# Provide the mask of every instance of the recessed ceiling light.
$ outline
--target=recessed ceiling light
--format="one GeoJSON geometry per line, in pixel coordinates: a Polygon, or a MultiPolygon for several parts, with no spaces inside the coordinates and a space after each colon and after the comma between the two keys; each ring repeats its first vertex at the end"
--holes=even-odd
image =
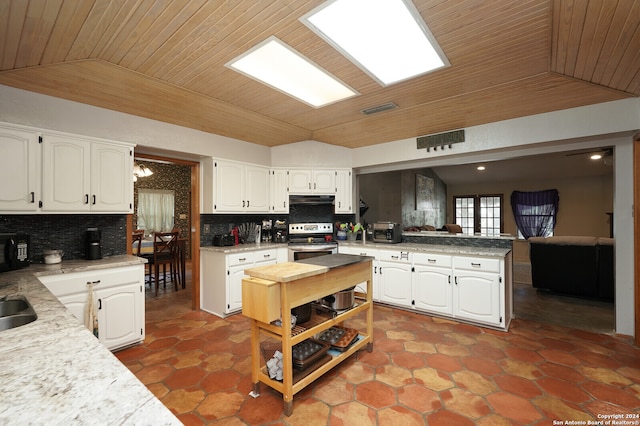
{"type": "Polygon", "coordinates": [[[284,43],[277,38],[272,36],[240,56],[227,63],[226,66],[274,88],[282,92],[314,107],[318,108],[357,95],[356,91],[350,88],[284,43]]]}
{"type": "Polygon", "coordinates": [[[486,167],[481,165],[482,166],[478,166],[477,169],[479,171],[483,171],[487,168],[486,167]]]}
{"type": "Polygon", "coordinates": [[[448,61],[418,11],[410,0],[334,0],[327,2],[300,18],[302,22],[351,60],[379,83],[384,86],[408,79],[448,65],[448,61]]]}
{"type": "Polygon", "coordinates": [[[602,154],[598,153],[594,154],[593,153],[590,157],[591,160],[598,160],[602,158],[603,156],[602,154]]]}

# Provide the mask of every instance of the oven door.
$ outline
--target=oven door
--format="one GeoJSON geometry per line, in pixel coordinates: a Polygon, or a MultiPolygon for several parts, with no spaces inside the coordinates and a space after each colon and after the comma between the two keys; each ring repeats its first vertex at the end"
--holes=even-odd
{"type": "Polygon", "coordinates": [[[323,245],[315,244],[298,244],[294,245],[288,245],[288,261],[292,262],[298,260],[321,256],[329,254],[333,254],[337,253],[337,244],[321,244],[323,245]]]}

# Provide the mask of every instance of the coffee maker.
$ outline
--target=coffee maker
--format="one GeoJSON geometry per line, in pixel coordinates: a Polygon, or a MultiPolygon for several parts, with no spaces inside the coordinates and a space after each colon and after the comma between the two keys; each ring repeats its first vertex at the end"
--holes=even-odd
{"type": "Polygon", "coordinates": [[[273,237],[272,232],[272,220],[264,220],[262,221],[261,232],[261,241],[264,242],[272,242],[273,237]]]}
{"type": "Polygon", "coordinates": [[[86,233],[86,251],[85,256],[87,260],[93,260],[102,259],[101,235],[101,231],[97,228],[87,228],[86,233]]]}

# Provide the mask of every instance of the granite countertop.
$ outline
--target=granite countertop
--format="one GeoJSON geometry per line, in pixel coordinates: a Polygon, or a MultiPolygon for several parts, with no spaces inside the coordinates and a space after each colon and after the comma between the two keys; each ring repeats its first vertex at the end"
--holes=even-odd
{"type": "Polygon", "coordinates": [[[86,271],[139,264],[146,261],[135,256],[122,255],[91,261],[67,261],[54,265],[32,265],[24,269],[0,274],[0,296],[25,295],[39,317],[35,322],[0,332],[0,393],[4,396],[0,400],[0,424],[106,424],[157,425],[181,425],[178,420],[129,370],[86,329],[75,318],[36,277],[45,275],[86,271]]]}
{"type": "Polygon", "coordinates": [[[461,234],[451,233],[444,231],[403,231],[402,234],[403,236],[424,237],[431,237],[454,238],[484,239],[505,240],[514,240],[516,237],[510,234],[491,235],[487,234],[475,234],[471,235],[467,234],[461,234]]]}
{"type": "Polygon", "coordinates": [[[368,248],[383,250],[406,251],[420,253],[432,253],[456,255],[484,256],[497,257],[504,257],[512,250],[508,248],[463,246],[453,245],[419,244],[421,243],[399,243],[395,244],[385,243],[375,243],[367,241],[364,245],[361,241],[339,241],[339,246],[360,247],[364,250],[368,248]]]}
{"type": "Polygon", "coordinates": [[[202,251],[206,251],[224,253],[231,253],[253,251],[270,249],[285,248],[289,247],[287,243],[250,243],[246,244],[241,244],[233,246],[201,246],[200,249],[202,251]]]}
{"type": "MultiPolygon", "coordinates": [[[[399,243],[395,244],[383,243],[376,243],[368,241],[363,245],[362,241],[358,241],[338,240],[338,246],[349,246],[368,247],[377,249],[398,250],[416,252],[438,253],[456,255],[470,255],[481,256],[504,257],[512,250],[510,248],[492,247],[481,247],[458,245],[444,245],[432,244],[410,243],[399,243]]],[[[226,254],[288,247],[287,243],[262,243],[258,244],[253,243],[249,244],[242,244],[235,246],[201,246],[199,250],[204,251],[218,252],[226,254]]],[[[448,235],[455,236],[453,234],[448,235]]]]}

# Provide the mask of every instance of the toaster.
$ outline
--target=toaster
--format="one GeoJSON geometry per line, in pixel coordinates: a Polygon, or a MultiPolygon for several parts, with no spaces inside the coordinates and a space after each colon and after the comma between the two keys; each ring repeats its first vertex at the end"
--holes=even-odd
{"type": "Polygon", "coordinates": [[[234,244],[234,237],[231,235],[214,235],[213,240],[213,246],[233,246],[234,244]]]}
{"type": "Polygon", "coordinates": [[[402,239],[402,232],[399,224],[390,222],[378,222],[373,224],[373,241],[379,243],[400,243],[402,239]]]}

